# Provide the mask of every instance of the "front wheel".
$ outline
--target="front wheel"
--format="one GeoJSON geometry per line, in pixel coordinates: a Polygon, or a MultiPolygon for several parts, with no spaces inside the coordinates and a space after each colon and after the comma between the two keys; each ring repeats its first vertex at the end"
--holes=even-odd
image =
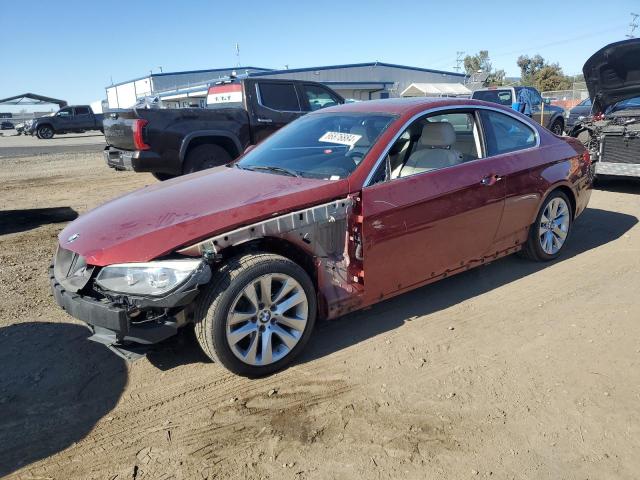
{"type": "Polygon", "coordinates": [[[43,139],[49,139],[53,138],[54,134],[53,128],[47,125],[38,128],[37,133],[38,138],[43,139]]]}
{"type": "Polygon", "coordinates": [[[213,360],[232,372],[243,376],[256,377],[271,374],[289,365],[305,346],[312,332],[316,317],[316,298],[314,285],[308,275],[299,265],[284,257],[274,254],[258,253],[232,258],[216,273],[207,289],[201,293],[195,312],[196,323],[195,330],[197,339],[204,352],[213,360]]]}
{"type": "Polygon", "coordinates": [[[563,249],[572,227],[573,215],[571,204],[566,194],[561,191],[557,190],[550,194],[542,205],[534,223],[530,228],[528,239],[522,251],[523,257],[536,261],[549,261],[558,257],[563,249]]]}

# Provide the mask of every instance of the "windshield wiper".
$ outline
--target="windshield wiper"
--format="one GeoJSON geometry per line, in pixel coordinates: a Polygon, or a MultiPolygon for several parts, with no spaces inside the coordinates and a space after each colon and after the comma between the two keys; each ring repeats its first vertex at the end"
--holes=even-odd
{"type": "Polygon", "coordinates": [[[293,170],[282,167],[274,166],[262,166],[243,166],[238,168],[242,168],[253,171],[269,171],[295,177],[302,177],[299,173],[293,170]]]}

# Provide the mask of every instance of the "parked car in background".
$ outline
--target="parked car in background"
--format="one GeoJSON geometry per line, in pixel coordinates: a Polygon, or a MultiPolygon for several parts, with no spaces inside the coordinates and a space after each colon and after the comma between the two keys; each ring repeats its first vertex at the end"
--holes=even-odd
{"type": "Polygon", "coordinates": [[[471,98],[490,102],[510,107],[528,116],[557,135],[562,135],[565,127],[564,110],[561,108],[550,104],[549,100],[543,100],[541,95],[538,90],[532,87],[491,87],[477,90],[473,92],[471,98]]]}
{"type": "Polygon", "coordinates": [[[80,217],[62,230],[50,277],[55,299],[68,313],[87,323],[94,333],[91,339],[103,343],[129,360],[191,322],[203,352],[234,373],[250,376],[266,375],[287,366],[310,340],[316,318],[333,318],[519,251],[530,260],[550,261],[562,254],[574,221],[586,208],[591,192],[591,166],[588,152],[575,138],[555,136],[522,114],[492,103],[447,98],[379,99],[342,105],[307,114],[267,138],[233,164],[152,185],[112,201],[80,217]]]}
{"type": "Polygon", "coordinates": [[[590,96],[593,100],[592,115],[576,123],[570,134],[576,137],[588,148],[595,162],[596,174],[627,177],[640,177],[640,62],[640,39],[631,39],[607,45],[592,55],[586,62],[582,69],[590,96]]]}
{"type": "Polygon", "coordinates": [[[14,125],[12,122],[6,121],[2,121],[0,124],[0,130],[5,130],[14,129],[14,125]]]}
{"type": "Polygon", "coordinates": [[[344,103],[344,99],[330,88],[315,82],[287,80],[274,80],[245,78],[226,81],[210,86],[207,99],[207,108],[167,109],[145,108],[107,114],[104,123],[107,146],[104,153],[107,164],[117,170],[132,170],[138,172],[151,172],[159,181],[217,166],[224,165],[242,154],[246,148],[259,142],[283,126],[308,112],[330,106],[344,103]]]}
{"type": "Polygon", "coordinates": [[[586,98],[570,110],[565,114],[566,120],[565,130],[568,134],[575,127],[576,123],[584,121],[591,113],[592,103],[590,98],[586,98]]]}
{"type": "Polygon", "coordinates": [[[89,105],[77,105],[64,107],[57,112],[50,115],[37,118],[31,121],[27,128],[26,133],[37,135],[41,139],[51,139],[55,134],[79,133],[96,130],[103,131],[103,114],[95,114],[89,105]]]}

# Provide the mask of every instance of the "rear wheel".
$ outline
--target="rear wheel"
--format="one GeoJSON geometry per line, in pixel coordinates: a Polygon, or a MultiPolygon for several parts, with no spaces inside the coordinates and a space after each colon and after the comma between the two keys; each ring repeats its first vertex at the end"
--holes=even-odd
{"type": "Polygon", "coordinates": [[[217,145],[211,144],[204,144],[195,147],[189,151],[184,164],[183,173],[186,174],[195,172],[223,165],[229,163],[232,159],[228,152],[223,148],[217,145]]]}
{"type": "Polygon", "coordinates": [[[560,254],[570,233],[573,220],[573,214],[571,204],[566,194],[561,191],[557,190],[550,194],[542,205],[534,223],[530,228],[528,239],[522,251],[523,257],[536,261],[549,261],[557,258],[560,254]]]}
{"type": "Polygon", "coordinates": [[[202,292],[195,311],[196,319],[195,330],[197,339],[203,350],[210,358],[236,374],[253,377],[268,375],[283,368],[292,362],[308,341],[314,327],[316,315],[316,298],[314,285],[307,274],[299,265],[284,257],[275,254],[259,253],[232,258],[219,270],[206,290],[202,292]]]}
{"type": "Polygon", "coordinates": [[[162,173],[152,172],[152,174],[157,180],[162,181],[168,180],[177,177],[174,175],[162,173]]]}
{"type": "Polygon", "coordinates": [[[53,138],[54,134],[53,128],[47,125],[43,125],[45,126],[40,126],[37,131],[37,134],[38,138],[43,139],[49,139],[53,138]]]}

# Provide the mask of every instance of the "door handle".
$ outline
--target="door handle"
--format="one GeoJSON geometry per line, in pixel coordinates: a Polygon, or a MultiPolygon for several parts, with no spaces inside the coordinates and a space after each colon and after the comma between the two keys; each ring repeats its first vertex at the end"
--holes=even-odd
{"type": "Polygon", "coordinates": [[[273,120],[268,118],[257,118],[257,121],[260,123],[270,124],[273,123],[273,120]]]}
{"type": "Polygon", "coordinates": [[[495,174],[493,174],[482,178],[480,182],[483,186],[491,186],[500,181],[503,179],[503,176],[495,174]]]}

